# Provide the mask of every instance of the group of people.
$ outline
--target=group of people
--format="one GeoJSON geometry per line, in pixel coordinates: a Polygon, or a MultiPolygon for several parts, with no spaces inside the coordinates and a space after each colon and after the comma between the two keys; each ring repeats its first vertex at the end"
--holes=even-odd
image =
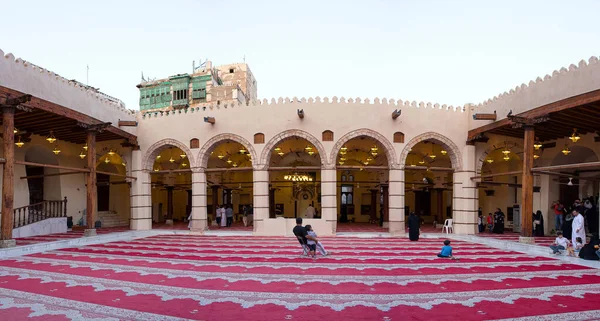
{"type": "Polygon", "coordinates": [[[598,227],[599,213],[598,200],[591,197],[587,197],[583,201],[579,198],[568,208],[559,201],[554,201],[551,207],[555,215],[555,231],[561,231],[566,238],[570,238],[574,216],[572,213],[575,211],[581,215],[584,220],[584,230],[587,226],[588,231],[593,234],[599,232],[598,227]]]}
{"type": "Polygon", "coordinates": [[[495,214],[489,213],[487,217],[484,217],[480,209],[478,217],[478,228],[480,234],[486,231],[486,226],[489,233],[502,234],[504,233],[504,225],[505,215],[499,207],[494,213],[495,214]]]}
{"type": "MultiPolygon", "coordinates": [[[[234,219],[234,213],[232,205],[228,204],[227,206],[222,205],[217,207],[216,212],[216,217],[215,221],[217,226],[224,227],[231,227],[233,223],[234,219]]],[[[253,209],[251,205],[245,206],[242,207],[242,219],[244,226],[253,225],[253,209]]]]}

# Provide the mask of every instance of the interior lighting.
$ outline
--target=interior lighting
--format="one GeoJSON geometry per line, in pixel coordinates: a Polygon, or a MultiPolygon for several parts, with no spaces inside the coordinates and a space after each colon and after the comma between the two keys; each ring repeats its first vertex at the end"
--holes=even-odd
{"type": "Polygon", "coordinates": [[[565,146],[561,152],[566,156],[567,155],[571,153],[570,149],[569,149],[568,145],[565,145],[565,146]]]}
{"type": "Polygon", "coordinates": [[[169,160],[170,163],[174,163],[176,161],[171,157],[169,160]]]}
{"type": "Polygon", "coordinates": [[[492,164],[494,161],[494,160],[490,158],[491,159],[486,159],[486,161],[488,164],[492,164]]]}
{"type": "Polygon", "coordinates": [[[580,140],[581,137],[578,135],[577,130],[578,129],[574,128],[574,132],[573,133],[569,138],[573,143],[575,143],[579,140],[580,140]]]}
{"type": "Polygon", "coordinates": [[[54,150],[53,148],[53,152],[56,156],[57,155],[62,151],[57,147],[59,146],[55,146],[54,150]]]}
{"type": "Polygon", "coordinates": [[[108,155],[112,156],[116,154],[115,153],[112,149],[110,151],[109,149],[108,155]]]}
{"type": "Polygon", "coordinates": [[[46,139],[50,144],[54,143],[57,140],[53,133],[53,131],[50,131],[50,133],[48,137],[46,139]]]}
{"type": "Polygon", "coordinates": [[[445,156],[446,154],[447,156],[447,151],[445,150],[441,150],[440,153],[445,156]]]}
{"type": "Polygon", "coordinates": [[[82,149],[79,155],[80,158],[83,159],[87,156],[84,150],[82,149]]]}
{"type": "Polygon", "coordinates": [[[187,155],[183,152],[179,155],[181,157],[179,158],[185,159],[187,155]]]}
{"type": "Polygon", "coordinates": [[[538,150],[543,146],[539,140],[539,138],[536,138],[536,141],[534,142],[534,146],[533,144],[535,150],[538,150]]]}
{"type": "Polygon", "coordinates": [[[110,160],[107,156],[104,161],[104,162],[108,164],[110,161],[110,160]]]}
{"type": "Polygon", "coordinates": [[[23,147],[25,143],[24,142],[23,143],[21,138],[20,136],[18,142],[15,143],[15,145],[19,148],[23,147]]]}

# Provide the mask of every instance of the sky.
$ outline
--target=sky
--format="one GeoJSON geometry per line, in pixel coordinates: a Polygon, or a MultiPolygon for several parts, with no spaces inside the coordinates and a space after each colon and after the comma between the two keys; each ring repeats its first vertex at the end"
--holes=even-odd
{"type": "Polygon", "coordinates": [[[521,84],[600,54],[600,1],[509,0],[497,1],[394,1],[314,0],[236,1],[171,0],[167,1],[7,1],[3,3],[0,24],[0,49],[71,79],[87,83],[86,69],[89,64],[89,85],[124,101],[129,109],[139,109],[137,84],[141,82],[141,74],[158,79],[181,73],[191,73],[193,61],[208,59],[216,65],[247,61],[257,81],[259,98],[308,97],[384,98],[458,105],[481,102],[521,84]]]}

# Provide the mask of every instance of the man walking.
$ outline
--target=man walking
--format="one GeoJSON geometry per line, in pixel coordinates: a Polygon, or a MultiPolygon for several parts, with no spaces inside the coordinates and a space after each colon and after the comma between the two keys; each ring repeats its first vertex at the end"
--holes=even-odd
{"type": "Polygon", "coordinates": [[[233,218],[233,211],[232,206],[233,205],[229,204],[227,206],[226,212],[225,210],[227,222],[227,227],[231,227],[232,226],[233,218]]]}

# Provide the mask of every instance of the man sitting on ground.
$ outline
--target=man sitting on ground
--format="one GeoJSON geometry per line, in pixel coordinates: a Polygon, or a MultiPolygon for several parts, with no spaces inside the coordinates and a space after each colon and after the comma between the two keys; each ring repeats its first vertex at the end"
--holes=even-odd
{"type": "Polygon", "coordinates": [[[317,239],[309,235],[305,227],[302,226],[302,222],[303,222],[302,218],[296,218],[296,225],[293,230],[294,235],[296,236],[303,249],[303,255],[308,255],[309,251],[309,249],[307,245],[307,239],[309,239],[315,241],[317,239]]]}

